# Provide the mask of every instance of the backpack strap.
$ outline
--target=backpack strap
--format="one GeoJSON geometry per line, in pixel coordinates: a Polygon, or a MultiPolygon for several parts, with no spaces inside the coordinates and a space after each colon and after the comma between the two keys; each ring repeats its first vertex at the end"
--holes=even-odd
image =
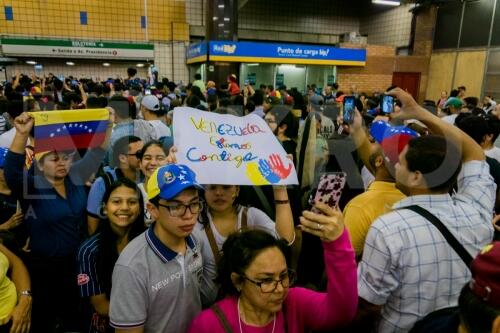
{"type": "Polygon", "coordinates": [[[417,205],[411,205],[413,206],[402,207],[399,209],[407,209],[412,211],[420,215],[426,219],[434,225],[441,233],[448,243],[459,256],[463,261],[469,269],[470,269],[473,258],[463,246],[459,242],[440,220],[434,215],[427,210],[417,205]]]}
{"type": "Polygon", "coordinates": [[[241,225],[241,229],[247,229],[248,225],[248,207],[243,207],[242,212],[241,225]]]}
{"type": "Polygon", "coordinates": [[[225,333],[234,333],[226,317],[216,302],[215,304],[214,304],[210,307],[218,319],[223,328],[225,333]]]}
{"type": "Polygon", "coordinates": [[[210,223],[207,223],[204,228],[206,234],[214,257],[216,263],[217,265],[221,257],[217,245],[210,223]]]}

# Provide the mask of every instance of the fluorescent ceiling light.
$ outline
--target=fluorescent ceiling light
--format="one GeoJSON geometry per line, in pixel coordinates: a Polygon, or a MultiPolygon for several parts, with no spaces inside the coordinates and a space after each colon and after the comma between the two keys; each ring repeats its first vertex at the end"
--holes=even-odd
{"type": "Polygon", "coordinates": [[[400,1],[382,0],[372,0],[372,3],[376,4],[392,6],[398,6],[400,5],[400,1]]]}
{"type": "Polygon", "coordinates": [[[36,61],[29,60],[25,62],[28,64],[31,65],[36,65],[36,61]]]}
{"type": "Polygon", "coordinates": [[[136,67],[140,67],[140,68],[144,67],[144,64],[140,63],[136,64],[136,67]]]}
{"type": "Polygon", "coordinates": [[[257,63],[248,63],[247,66],[259,66],[259,64],[257,63]]]}
{"type": "Polygon", "coordinates": [[[219,20],[218,19],[218,17],[217,16],[213,16],[213,21],[219,20]]]}
{"type": "Polygon", "coordinates": [[[280,66],[280,67],[287,68],[296,68],[296,66],[292,64],[283,64],[281,65],[280,66]]]}
{"type": "Polygon", "coordinates": [[[230,18],[228,17],[224,17],[224,21],[228,22],[229,20],[230,22],[230,18]]]}
{"type": "Polygon", "coordinates": [[[110,66],[110,63],[103,63],[103,66],[108,67],[110,66]]]}
{"type": "Polygon", "coordinates": [[[76,64],[73,62],[69,61],[65,63],[67,64],[66,65],[70,66],[74,66],[76,64]]]}
{"type": "Polygon", "coordinates": [[[224,4],[220,4],[219,3],[218,8],[223,8],[226,6],[224,4]]]}

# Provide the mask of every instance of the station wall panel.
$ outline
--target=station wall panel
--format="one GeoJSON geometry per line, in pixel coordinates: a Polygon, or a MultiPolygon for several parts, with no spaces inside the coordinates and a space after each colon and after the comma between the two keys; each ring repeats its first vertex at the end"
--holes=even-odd
{"type": "Polygon", "coordinates": [[[134,0],[107,1],[99,0],[0,0],[0,8],[11,6],[14,20],[6,20],[4,15],[0,16],[0,33],[7,35],[18,35],[57,38],[83,38],[101,40],[145,41],[189,41],[189,30],[186,21],[186,8],[185,1],[167,0],[148,0],[146,9],[144,1],[134,0]],[[87,12],[87,24],[83,25],[80,21],[80,12],[87,12]],[[146,17],[146,28],[141,28],[141,15],[146,17]]]}

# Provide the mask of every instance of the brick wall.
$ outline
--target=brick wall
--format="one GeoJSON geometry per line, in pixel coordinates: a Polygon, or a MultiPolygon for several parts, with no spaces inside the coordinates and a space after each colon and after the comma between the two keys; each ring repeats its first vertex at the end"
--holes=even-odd
{"type": "MultiPolygon", "coordinates": [[[[366,67],[338,67],[337,70],[339,89],[346,92],[349,91],[352,85],[356,85],[359,92],[363,92],[370,94],[377,92],[384,91],[392,84],[392,74],[394,70],[395,56],[395,47],[374,45],[365,46],[367,52],[366,67]]],[[[355,45],[344,43],[341,47],[360,47],[355,45]]]]}

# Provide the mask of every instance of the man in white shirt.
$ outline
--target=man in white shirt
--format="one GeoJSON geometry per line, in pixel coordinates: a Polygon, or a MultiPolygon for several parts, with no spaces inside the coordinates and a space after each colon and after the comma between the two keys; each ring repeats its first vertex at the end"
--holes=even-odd
{"type": "Polygon", "coordinates": [[[153,127],[156,133],[156,137],[160,138],[168,136],[171,136],[171,131],[167,126],[164,121],[164,113],[160,106],[160,101],[156,96],[152,95],[147,95],[142,99],[141,106],[141,113],[143,114],[144,120],[148,121],[153,127]]]}

